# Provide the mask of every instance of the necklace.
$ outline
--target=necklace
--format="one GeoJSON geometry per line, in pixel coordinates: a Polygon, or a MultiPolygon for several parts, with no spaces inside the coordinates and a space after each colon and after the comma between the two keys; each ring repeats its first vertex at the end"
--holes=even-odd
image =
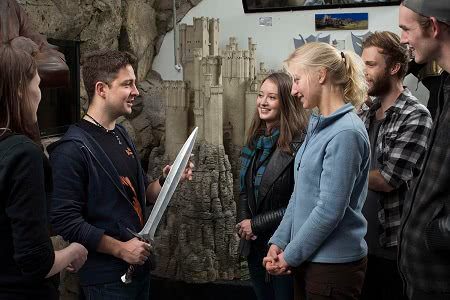
{"type": "Polygon", "coordinates": [[[110,130],[106,128],[91,116],[90,115],[86,113],[85,116],[86,116],[92,120],[96,126],[103,129],[107,133],[108,133],[112,132],[119,144],[120,145],[122,145],[122,143],[118,135],[115,131],[114,129],[110,130]]]}

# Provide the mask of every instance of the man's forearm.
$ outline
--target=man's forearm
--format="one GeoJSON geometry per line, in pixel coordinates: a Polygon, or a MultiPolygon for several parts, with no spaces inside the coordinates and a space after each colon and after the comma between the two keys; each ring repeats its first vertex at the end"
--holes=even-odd
{"type": "Polygon", "coordinates": [[[369,189],[380,192],[391,192],[394,188],[388,183],[386,181],[379,171],[380,170],[371,170],[369,173],[369,189]]]}
{"type": "Polygon", "coordinates": [[[121,259],[120,254],[121,254],[122,242],[110,236],[104,234],[101,238],[99,243],[97,249],[98,252],[108,254],[121,259]]]}
{"type": "Polygon", "coordinates": [[[147,187],[146,194],[146,200],[147,204],[151,204],[155,203],[161,189],[161,187],[159,183],[159,180],[155,180],[147,187]]]}

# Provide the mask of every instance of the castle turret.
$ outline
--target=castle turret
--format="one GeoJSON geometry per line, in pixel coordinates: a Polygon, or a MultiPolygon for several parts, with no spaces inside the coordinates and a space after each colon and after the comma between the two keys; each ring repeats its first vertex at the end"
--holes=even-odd
{"type": "Polygon", "coordinates": [[[250,38],[248,39],[249,53],[249,76],[250,80],[251,80],[255,79],[256,75],[256,44],[254,44],[252,38],[250,38]]]}
{"type": "Polygon", "coordinates": [[[202,91],[202,97],[204,108],[203,126],[204,130],[204,138],[207,143],[210,143],[215,145],[219,145],[223,144],[223,98],[222,100],[223,88],[219,85],[213,85],[213,78],[212,74],[204,74],[204,83],[202,91]]]}
{"type": "Polygon", "coordinates": [[[252,80],[252,78],[250,78],[250,52],[247,50],[246,49],[243,53],[244,65],[244,75],[246,79],[248,79],[252,80]]]}
{"type": "Polygon", "coordinates": [[[245,95],[245,132],[247,132],[250,127],[256,108],[256,101],[259,91],[259,85],[257,81],[253,80],[250,84],[248,89],[245,95]]]}
{"type": "Polygon", "coordinates": [[[202,64],[201,68],[203,74],[211,74],[212,76],[212,84],[215,85],[222,84],[222,61],[221,57],[217,56],[210,56],[202,59],[202,64]]]}
{"type": "Polygon", "coordinates": [[[203,79],[204,81],[202,70],[202,48],[195,48],[193,52],[193,69],[192,78],[190,79],[191,85],[191,89],[193,93],[193,105],[194,121],[196,126],[198,126],[198,133],[199,139],[203,139],[204,135],[204,123],[203,119],[204,113],[202,89],[203,87],[203,79]]]}
{"type": "Polygon", "coordinates": [[[240,50],[236,37],[230,37],[225,49],[219,49],[219,19],[193,18],[193,25],[180,24],[180,39],[179,48],[180,58],[183,65],[183,75],[189,89],[185,93],[186,100],[189,104],[188,126],[194,125],[199,127],[199,138],[214,144],[222,144],[225,133],[228,141],[235,145],[242,146],[245,140],[245,132],[253,116],[257,92],[255,87],[248,90],[248,85],[252,82],[258,82],[257,74],[265,72],[257,72],[256,63],[256,45],[250,37],[248,41],[248,49],[240,50]]]}
{"type": "MultiPolygon", "coordinates": [[[[226,47],[224,61],[223,83],[224,119],[224,126],[232,126],[231,143],[242,146],[245,140],[245,123],[246,105],[245,103],[247,86],[254,75],[251,72],[250,68],[252,63],[251,58],[254,57],[254,49],[244,50],[239,50],[236,38],[230,36],[229,43],[226,47]]],[[[250,39],[248,44],[254,46],[254,45],[250,39]]]]}
{"type": "Polygon", "coordinates": [[[210,143],[216,145],[223,145],[223,90],[222,86],[217,86],[210,87],[210,96],[208,104],[205,110],[206,115],[208,115],[208,122],[205,122],[205,140],[210,143]]]}
{"type": "Polygon", "coordinates": [[[219,53],[219,19],[214,19],[214,18],[209,20],[209,40],[210,44],[209,49],[209,55],[213,56],[217,56],[219,53]]]}
{"type": "Polygon", "coordinates": [[[194,48],[201,48],[204,55],[208,55],[209,51],[209,37],[208,22],[208,18],[204,17],[199,17],[201,18],[194,18],[193,24],[194,30],[194,44],[195,42],[194,48]]]}
{"type": "Polygon", "coordinates": [[[177,52],[178,50],[178,56],[182,65],[184,65],[186,62],[187,48],[186,50],[187,44],[187,36],[186,38],[187,30],[187,25],[185,24],[180,24],[179,27],[179,38],[178,47],[177,52]]]}

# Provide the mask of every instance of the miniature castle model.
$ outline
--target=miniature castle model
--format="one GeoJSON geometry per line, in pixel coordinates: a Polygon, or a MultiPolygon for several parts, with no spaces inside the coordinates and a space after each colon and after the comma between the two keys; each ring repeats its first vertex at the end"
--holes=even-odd
{"type": "Polygon", "coordinates": [[[164,81],[163,90],[166,101],[166,133],[165,148],[170,158],[174,158],[177,152],[188,136],[188,130],[196,126],[200,127],[197,140],[216,145],[223,145],[225,140],[235,145],[242,146],[245,140],[245,131],[249,126],[254,113],[257,91],[260,81],[267,73],[264,69],[264,65],[260,64],[259,74],[256,74],[256,46],[250,37],[248,41],[248,50],[239,50],[236,38],[231,37],[225,49],[219,49],[219,20],[202,17],[193,19],[193,25],[180,24],[179,31],[179,44],[178,53],[183,69],[183,81],[164,81]]]}

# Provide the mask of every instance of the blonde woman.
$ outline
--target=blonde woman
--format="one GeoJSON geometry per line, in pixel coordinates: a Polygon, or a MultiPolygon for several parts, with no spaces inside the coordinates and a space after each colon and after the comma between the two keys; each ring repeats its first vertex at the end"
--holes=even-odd
{"type": "Polygon", "coordinates": [[[295,159],[295,184],[292,197],[282,221],[269,242],[271,245],[264,263],[268,273],[279,275],[293,272],[295,281],[296,299],[358,299],[362,289],[367,262],[367,246],[364,238],[366,231],[366,222],[361,212],[367,193],[370,149],[369,141],[365,127],[354,111],[354,107],[364,101],[367,89],[361,60],[356,54],[349,52],[342,52],[325,43],[308,43],[291,54],[285,62],[285,67],[293,78],[292,94],[301,102],[306,109],[313,109],[318,112],[311,115],[306,138],[295,159]]]}

